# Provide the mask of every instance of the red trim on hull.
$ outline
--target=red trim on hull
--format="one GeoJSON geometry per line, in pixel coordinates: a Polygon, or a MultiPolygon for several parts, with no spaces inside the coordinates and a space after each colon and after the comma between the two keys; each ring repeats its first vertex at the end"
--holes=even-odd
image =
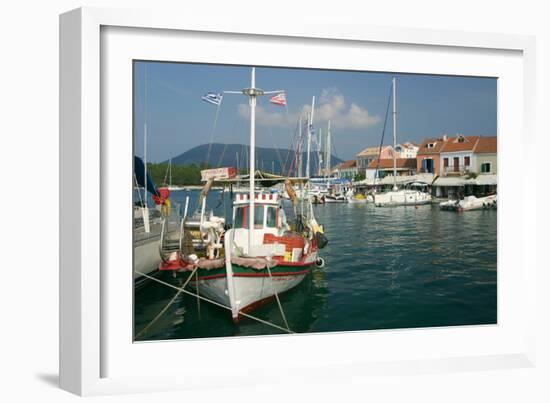
{"type": "MultiPolygon", "coordinates": [[[[308,268],[300,271],[294,272],[284,272],[272,273],[272,277],[289,276],[306,274],[311,271],[312,267],[308,267],[308,268]]],[[[232,277],[270,277],[268,272],[266,271],[263,273],[234,273],[232,277]]],[[[207,276],[199,277],[199,280],[208,280],[227,277],[225,273],[221,274],[207,276]]],[[[196,282],[193,279],[191,282],[192,283],[196,282]]],[[[308,266],[312,266],[312,264],[308,266]]]]}

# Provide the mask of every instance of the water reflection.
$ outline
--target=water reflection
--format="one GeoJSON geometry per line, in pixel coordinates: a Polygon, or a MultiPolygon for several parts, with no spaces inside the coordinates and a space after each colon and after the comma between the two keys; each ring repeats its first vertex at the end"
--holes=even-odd
{"type": "MultiPolygon", "coordinates": [[[[281,301],[291,330],[298,332],[313,332],[496,323],[496,258],[497,254],[496,233],[497,212],[492,210],[462,213],[444,212],[433,206],[377,208],[369,204],[328,204],[314,207],[317,220],[323,224],[330,241],[323,253],[326,263],[324,268],[313,271],[299,286],[281,295],[281,301]]],[[[281,332],[248,319],[235,326],[226,311],[204,302],[198,304],[196,298],[182,293],[175,302],[141,339],[160,339],[273,334],[281,332]]],[[[138,334],[175,295],[176,291],[158,284],[149,283],[135,294],[135,329],[138,334]]],[[[254,311],[254,315],[279,325],[283,323],[277,303],[273,301],[254,311]]],[[[207,203],[213,207],[228,211],[229,197],[214,193],[207,203]]],[[[183,279],[165,275],[162,280],[181,285],[183,279]]],[[[183,202],[185,193],[176,196],[183,202]]]]}

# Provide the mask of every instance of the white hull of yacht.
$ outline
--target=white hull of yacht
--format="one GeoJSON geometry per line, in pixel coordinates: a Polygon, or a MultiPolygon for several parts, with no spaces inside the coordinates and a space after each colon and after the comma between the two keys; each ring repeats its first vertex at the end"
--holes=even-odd
{"type": "Polygon", "coordinates": [[[374,206],[381,207],[405,206],[410,205],[412,206],[428,204],[432,203],[432,198],[430,194],[414,190],[398,190],[374,195],[374,206]]]}
{"type": "Polygon", "coordinates": [[[139,273],[149,274],[157,270],[161,261],[159,250],[160,242],[160,235],[156,235],[148,239],[140,241],[139,243],[134,246],[134,280],[144,277],[139,273]]]}

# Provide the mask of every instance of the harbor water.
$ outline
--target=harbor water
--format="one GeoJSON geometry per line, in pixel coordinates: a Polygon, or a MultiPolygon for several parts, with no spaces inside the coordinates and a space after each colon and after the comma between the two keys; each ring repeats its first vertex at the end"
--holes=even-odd
{"type": "MultiPolygon", "coordinates": [[[[314,206],[315,216],[324,227],[330,243],[320,252],[326,263],[323,268],[315,268],[299,286],[279,296],[291,331],[300,333],[434,327],[443,326],[495,324],[497,320],[497,210],[485,210],[457,213],[440,210],[436,205],[378,208],[370,204],[328,204],[314,206]]],[[[134,329],[137,341],[276,334],[281,331],[245,317],[238,325],[233,323],[229,312],[183,293],[179,294],[174,302],[154,324],[143,330],[176,295],[176,290],[153,281],[149,281],[135,290],[134,309],[134,329]]],[[[278,325],[284,324],[277,304],[274,299],[251,313],[255,316],[278,325]]],[[[225,212],[230,217],[230,194],[212,191],[207,204],[218,213],[225,212]]],[[[170,197],[180,204],[189,194],[192,208],[199,192],[176,191],[170,197]]],[[[181,274],[173,278],[172,273],[159,273],[158,278],[179,287],[185,279],[181,274]]],[[[293,216],[288,203],[288,217],[293,216]]]]}

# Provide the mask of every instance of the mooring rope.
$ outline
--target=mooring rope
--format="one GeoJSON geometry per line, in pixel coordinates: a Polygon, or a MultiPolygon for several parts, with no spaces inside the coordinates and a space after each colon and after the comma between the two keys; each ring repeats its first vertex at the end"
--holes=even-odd
{"type": "Polygon", "coordinates": [[[288,331],[291,332],[283,309],[277,292],[276,292],[274,287],[273,284],[273,279],[269,265],[266,265],[267,270],[269,274],[271,280],[271,284],[272,290],[273,291],[281,313],[283,320],[288,331]]]}
{"type": "MultiPolygon", "coordinates": [[[[194,294],[182,288],[177,287],[173,285],[141,272],[135,271],[137,273],[149,279],[174,289],[179,290],[182,292],[210,303],[225,309],[231,311],[231,308],[222,304],[199,295],[194,294]]],[[[287,333],[295,333],[291,331],[282,327],[259,318],[243,312],[239,311],[239,314],[243,316],[257,321],[263,324],[270,326],[287,333]]]]}
{"type": "MultiPolygon", "coordinates": [[[[151,326],[158,321],[167,310],[175,301],[181,293],[180,289],[176,294],[162,310],[157,314],[153,320],[148,323],[136,336],[136,339],[140,337],[142,334],[146,333],[151,326]]],[[[193,271],[189,277],[186,281],[182,288],[184,288],[189,282],[192,277],[193,273],[197,271],[198,267],[193,270],[193,271]]]]}

